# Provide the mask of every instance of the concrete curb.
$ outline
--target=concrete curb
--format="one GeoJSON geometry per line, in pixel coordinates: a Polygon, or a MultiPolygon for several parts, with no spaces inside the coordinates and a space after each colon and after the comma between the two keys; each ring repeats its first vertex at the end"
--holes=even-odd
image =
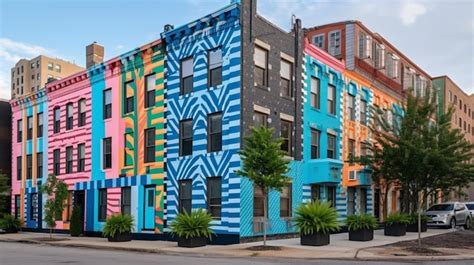
{"type": "Polygon", "coordinates": [[[79,248],[101,250],[124,251],[140,253],[158,254],[162,255],[173,256],[198,257],[217,258],[247,258],[270,259],[286,259],[288,260],[297,258],[303,260],[338,260],[377,261],[382,261],[386,262],[395,261],[441,261],[464,260],[474,260],[474,255],[467,256],[463,255],[449,256],[398,256],[389,257],[385,256],[363,257],[365,256],[359,257],[360,253],[367,248],[362,248],[357,250],[355,255],[353,258],[345,257],[310,257],[285,257],[261,255],[266,252],[256,252],[242,255],[233,255],[217,253],[210,253],[202,252],[198,253],[194,252],[187,252],[166,250],[150,249],[124,247],[97,245],[92,245],[77,243],[64,243],[64,241],[59,241],[53,242],[23,239],[16,240],[14,239],[0,239],[0,242],[10,243],[34,244],[60,247],[79,248]]]}

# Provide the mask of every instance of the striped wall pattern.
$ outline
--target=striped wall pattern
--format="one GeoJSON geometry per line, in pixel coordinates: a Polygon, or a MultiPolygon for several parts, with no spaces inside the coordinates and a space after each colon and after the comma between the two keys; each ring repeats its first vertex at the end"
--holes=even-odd
{"type": "Polygon", "coordinates": [[[172,31],[163,33],[167,43],[166,75],[167,85],[167,149],[167,217],[170,221],[175,218],[178,211],[178,180],[192,179],[193,186],[192,203],[193,209],[200,208],[206,208],[206,177],[222,176],[222,208],[221,219],[214,222],[213,228],[216,233],[229,234],[238,234],[240,225],[240,178],[233,172],[240,167],[240,159],[238,153],[240,146],[240,58],[241,54],[240,41],[239,5],[231,5],[211,15],[172,31]],[[222,112],[222,152],[207,153],[207,115],[215,112],[222,112]],[[218,47],[222,48],[222,84],[216,87],[208,87],[207,76],[208,55],[207,51],[218,47]],[[185,157],[179,157],[179,122],[184,119],[193,119],[193,154],[185,157]],[[180,95],[180,60],[193,55],[194,63],[193,92],[187,95],[180,95]]]}

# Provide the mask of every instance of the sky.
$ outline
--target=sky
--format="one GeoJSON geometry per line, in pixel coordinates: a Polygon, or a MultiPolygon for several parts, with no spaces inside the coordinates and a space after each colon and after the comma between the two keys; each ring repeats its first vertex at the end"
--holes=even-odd
{"type": "MultiPolygon", "coordinates": [[[[95,41],[105,46],[105,59],[113,57],[159,38],[165,24],[181,25],[217,10],[231,1],[229,0],[63,0],[0,0],[0,98],[10,99],[10,69],[21,58],[33,58],[40,54],[66,59],[82,66],[85,66],[85,46],[95,41]]],[[[419,66],[432,76],[448,75],[468,94],[474,93],[474,0],[258,0],[258,12],[280,27],[289,30],[292,13],[303,20],[303,27],[308,27],[345,20],[359,20],[371,30],[382,35],[419,66]]]]}

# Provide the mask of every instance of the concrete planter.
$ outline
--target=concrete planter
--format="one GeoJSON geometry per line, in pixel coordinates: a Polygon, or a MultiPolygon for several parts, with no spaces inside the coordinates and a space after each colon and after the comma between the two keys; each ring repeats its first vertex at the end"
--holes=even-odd
{"type": "MultiPolygon", "coordinates": [[[[417,222],[413,224],[408,224],[406,230],[408,232],[418,232],[418,224],[417,222]]],[[[426,232],[427,230],[427,223],[426,221],[422,221],[421,224],[421,232],[426,232]]]]}
{"type": "Polygon", "coordinates": [[[405,224],[395,223],[396,224],[386,225],[385,226],[384,231],[384,235],[387,236],[404,236],[406,233],[406,226],[405,224]]]}
{"type": "Polygon", "coordinates": [[[302,245],[315,246],[319,246],[328,245],[330,242],[330,234],[328,233],[316,232],[316,233],[305,235],[301,235],[300,240],[301,240],[300,243],[302,245]]]}
{"type": "Polygon", "coordinates": [[[199,237],[195,238],[178,238],[178,246],[181,247],[191,248],[198,247],[206,246],[207,242],[207,238],[205,237],[199,237]]]}
{"type": "Polygon", "coordinates": [[[349,240],[352,241],[369,241],[373,240],[374,235],[374,231],[371,229],[363,229],[361,230],[349,231],[349,240]]]}

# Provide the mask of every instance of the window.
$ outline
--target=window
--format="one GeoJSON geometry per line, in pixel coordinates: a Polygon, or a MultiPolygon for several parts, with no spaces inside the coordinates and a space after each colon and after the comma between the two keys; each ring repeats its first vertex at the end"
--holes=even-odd
{"type": "Polygon", "coordinates": [[[355,96],[349,94],[348,97],[347,115],[348,117],[351,121],[355,121],[355,96]]]}
{"type": "Polygon", "coordinates": [[[179,212],[181,213],[188,212],[186,213],[191,213],[192,207],[192,180],[180,180],[179,183],[179,212]]]}
{"type": "Polygon", "coordinates": [[[221,151],[222,149],[222,113],[218,112],[220,113],[216,113],[210,114],[208,116],[208,152],[214,152],[221,151]]]}
{"type": "Polygon", "coordinates": [[[72,173],[73,163],[72,156],[73,158],[73,150],[72,146],[68,146],[67,148],[66,146],[66,174],[72,173]]]}
{"type": "Polygon", "coordinates": [[[84,172],[85,170],[85,144],[79,144],[77,147],[78,162],[77,167],[77,172],[84,172]]]}
{"type": "Polygon", "coordinates": [[[66,106],[66,130],[69,130],[73,128],[73,105],[72,103],[68,103],[66,106]]]}
{"type": "Polygon", "coordinates": [[[209,87],[214,87],[221,84],[222,82],[222,50],[220,49],[216,49],[209,51],[209,59],[208,57],[209,63],[209,77],[208,75],[209,83],[209,87]]]}
{"type": "Polygon", "coordinates": [[[27,140],[31,140],[32,139],[33,127],[33,118],[34,117],[31,116],[27,117],[27,140]]]}
{"type": "Polygon", "coordinates": [[[313,185],[315,184],[311,185],[311,199],[314,203],[314,201],[319,201],[321,200],[320,195],[320,186],[318,185],[313,185]]]}
{"type": "Polygon", "coordinates": [[[359,58],[361,59],[365,59],[370,58],[371,50],[372,49],[371,40],[370,36],[363,32],[359,32],[358,48],[359,58]]]}
{"type": "Polygon", "coordinates": [[[255,83],[257,86],[261,86],[263,87],[267,86],[267,69],[268,65],[267,61],[268,57],[268,52],[265,50],[261,48],[256,46],[255,48],[254,59],[254,75],[255,83]]]}
{"type": "Polygon", "coordinates": [[[103,98],[104,102],[103,117],[105,119],[107,119],[112,117],[112,104],[111,93],[111,89],[107,89],[103,91],[103,98]]]}
{"type": "Polygon", "coordinates": [[[19,220],[20,218],[21,204],[20,206],[21,202],[21,198],[20,195],[15,195],[15,219],[19,220]]]}
{"type": "Polygon", "coordinates": [[[124,113],[126,114],[134,111],[134,97],[133,80],[132,80],[125,82],[124,87],[125,91],[124,92],[125,97],[124,108],[124,113]]]}
{"type": "Polygon", "coordinates": [[[144,162],[146,163],[155,162],[155,128],[145,129],[145,145],[144,150],[145,148],[145,155],[144,162]]]}
{"type": "Polygon", "coordinates": [[[39,179],[43,178],[43,154],[42,152],[38,152],[36,156],[37,175],[37,179],[39,179]]]}
{"type": "Polygon", "coordinates": [[[107,213],[107,189],[99,189],[99,197],[98,204],[99,202],[98,209],[98,221],[100,222],[104,222],[106,221],[107,213]]]}
{"type": "Polygon", "coordinates": [[[112,167],[112,152],[111,141],[111,137],[109,137],[103,139],[103,169],[108,169],[112,167]]]}
{"type": "Polygon", "coordinates": [[[68,196],[66,200],[66,203],[64,209],[66,214],[65,218],[65,222],[69,222],[71,218],[72,212],[72,199],[73,193],[72,191],[68,191],[68,196]]]}
{"type": "Polygon", "coordinates": [[[360,123],[364,125],[367,125],[367,102],[365,100],[361,100],[360,103],[360,123]]]}
{"type": "Polygon", "coordinates": [[[313,37],[313,44],[318,47],[322,49],[324,49],[324,34],[319,34],[313,37]]]}
{"type": "Polygon", "coordinates": [[[313,129],[311,129],[311,159],[318,159],[320,156],[320,148],[319,150],[320,142],[320,131],[313,129]]]}
{"type": "Polygon", "coordinates": [[[331,55],[336,56],[340,55],[341,53],[341,34],[340,30],[336,30],[338,31],[333,31],[329,33],[329,49],[328,51],[331,55]]]}
{"type": "Polygon", "coordinates": [[[183,95],[187,94],[192,92],[193,88],[193,67],[194,61],[192,57],[188,58],[181,61],[181,76],[180,80],[181,84],[180,89],[181,89],[180,94],[183,95]]]}
{"type": "Polygon", "coordinates": [[[347,215],[350,216],[354,214],[355,212],[355,189],[353,188],[348,187],[347,190],[347,215]]]}
{"type": "Polygon", "coordinates": [[[134,142],[133,132],[129,132],[124,134],[124,166],[129,166],[133,164],[133,140],[134,142]]]}
{"type": "Polygon", "coordinates": [[[145,108],[149,108],[154,106],[155,104],[155,96],[156,78],[155,73],[153,73],[148,75],[144,78],[146,79],[145,86],[145,90],[146,95],[145,100],[145,108]]]}
{"type": "Polygon", "coordinates": [[[328,186],[327,189],[327,201],[330,202],[332,207],[335,208],[336,206],[336,187],[334,186],[328,186]]]}
{"type": "Polygon", "coordinates": [[[38,113],[37,116],[37,137],[42,137],[43,135],[43,113],[38,113]]]}
{"type": "Polygon", "coordinates": [[[281,60],[280,67],[280,73],[281,81],[280,79],[281,87],[281,95],[284,97],[292,97],[292,90],[291,86],[292,74],[292,64],[289,62],[285,60],[281,60]]]}
{"type": "Polygon", "coordinates": [[[254,115],[254,121],[255,127],[268,127],[268,115],[263,113],[257,112],[255,112],[254,115]]]}
{"type": "Polygon", "coordinates": [[[352,161],[355,156],[355,141],[356,140],[350,139],[348,141],[348,160],[352,161]]]}
{"type": "Polygon", "coordinates": [[[53,152],[53,164],[54,162],[53,168],[53,172],[55,176],[60,175],[60,149],[55,149],[53,152]]]}
{"type": "Polygon", "coordinates": [[[49,62],[48,63],[48,70],[53,70],[53,63],[49,62]]]}
{"type": "Polygon", "coordinates": [[[291,217],[292,213],[291,214],[292,206],[292,185],[291,183],[287,185],[289,186],[284,187],[280,193],[280,217],[291,217]]]}
{"type": "Polygon", "coordinates": [[[80,99],[78,103],[78,127],[81,127],[85,125],[86,121],[86,100],[84,99],[80,99]]]}
{"type": "Polygon", "coordinates": [[[129,187],[123,187],[121,190],[121,213],[124,215],[130,215],[131,213],[131,188],[129,187]]]}
{"type": "Polygon", "coordinates": [[[367,143],[363,142],[360,142],[360,156],[363,157],[367,156],[367,143]]]}
{"type": "Polygon", "coordinates": [[[30,196],[30,203],[29,216],[31,221],[35,221],[37,220],[38,208],[38,200],[37,193],[31,193],[30,196]]]}
{"type": "Polygon", "coordinates": [[[288,121],[281,120],[281,131],[280,135],[283,139],[283,143],[282,144],[281,149],[287,153],[287,155],[292,156],[292,140],[291,142],[292,136],[292,123],[288,121]]]}
{"type": "MultiPolygon", "coordinates": [[[[35,79],[35,75],[33,73],[31,76],[32,81],[33,80],[35,79]]],[[[34,90],[34,87],[31,89],[34,90]]]]}
{"type": "MultiPolygon", "coordinates": [[[[253,216],[256,217],[263,217],[264,215],[264,196],[262,191],[261,188],[255,185],[254,186],[253,193],[254,193],[253,197],[254,201],[253,216]]],[[[267,211],[268,213],[268,207],[266,207],[267,211]]],[[[268,202],[267,200],[267,204],[268,206],[268,202]]]]}
{"type": "Polygon", "coordinates": [[[34,69],[35,68],[35,64],[33,63],[31,63],[31,69],[34,69]]]}
{"type": "Polygon", "coordinates": [[[336,102],[335,104],[336,98],[336,90],[335,86],[331,85],[328,85],[328,101],[327,110],[329,114],[336,115],[336,102]]]}
{"type": "Polygon", "coordinates": [[[17,180],[21,180],[22,178],[22,158],[23,157],[19,156],[17,158],[17,180]]]}
{"type": "Polygon", "coordinates": [[[61,65],[57,64],[55,64],[55,71],[59,73],[61,72],[61,65]]]}
{"type": "Polygon", "coordinates": [[[208,177],[206,182],[207,186],[207,208],[212,217],[215,218],[219,219],[221,216],[221,189],[222,181],[221,177],[208,177]]]}
{"type": "Polygon", "coordinates": [[[17,142],[22,142],[23,125],[22,120],[23,119],[19,119],[17,122],[17,142]]]}
{"type": "Polygon", "coordinates": [[[188,120],[184,120],[180,122],[180,156],[184,156],[193,154],[192,153],[193,143],[193,138],[192,121],[193,120],[189,119],[188,120]]]}
{"type": "Polygon", "coordinates": [[[27,173],[26,178],[28,179],[32,179],[32,155],[27,155],[27,173]]]}
{"type": "MultiPolygon", "coordinates": [[[[40,73],[38,73],[37,76],[37,80],[40,80],[40,73]]],[[[38,87],[38,89],[39,89],[39,88],[38,87]]]]}
{"type": "Polygon", "coordinates": [[[311,106],[317,109],[320,109],[320,81],[318,78],[312,77],[311,78],[311,106]]]}
{"type": "Polygon", "coordinates": [[[385,50],[384,45],[380,44],[376,44],[375,53],[375,68],[378,69],[382,69],[385,65],[385,50]]]}
{"type": "Polygon", "coordinates": [[[55,107],[54,112],[54,123],[53,125],[54,133],[59,133],[60,131],[60,118],[61,112],[60,114],[60,109],[59,107],[55,107]]]}
{"type": "Polygon", "coordinates": [[[327,134],[327,158],[334,159],[336,158],[336,136],[331,134],[327,134]]]}

